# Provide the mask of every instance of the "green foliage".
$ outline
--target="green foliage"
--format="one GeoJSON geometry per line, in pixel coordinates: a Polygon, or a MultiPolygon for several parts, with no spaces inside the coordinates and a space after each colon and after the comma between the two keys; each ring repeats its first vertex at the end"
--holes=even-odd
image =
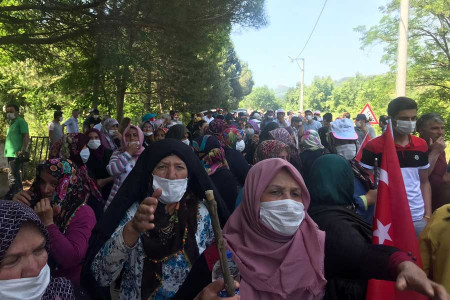
{"type": "Polygon", "coordinates": [[[266,86],[262,87],[258,87],[254,88],[252,92],[247,96],[244,99],[238,106],[245,108],[252,110],[257,109],[274,109],[272,110],[278,109],[281,105],[280,99],[277,99],[273,90],[270,89],[266,86]]]}

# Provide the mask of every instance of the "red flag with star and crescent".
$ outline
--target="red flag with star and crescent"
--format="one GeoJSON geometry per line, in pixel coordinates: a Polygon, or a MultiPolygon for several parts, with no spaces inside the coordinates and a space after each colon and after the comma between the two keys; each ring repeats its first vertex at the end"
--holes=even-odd
{"type": "MultiPolygon", "coordinates": [[[[420,268],[422,265],[420,255],[418,241],[415,232],[399,162],[395,146],[390,121],[388,127],[382,137],[384,140],[384,149],[381,160],[381,166],[379,170],[378,197],[377,195],[376,211],[373,222],[373,231],[372,244],[385,245],[393,246],[407,253],[411,253],[417,259],[416,263],[420,268]]],[[[368,286],[366,300],[410,300],[427,299],[426,297],[414,292],[409,291],[401,292],[395,289],[395,282],[376,280],[370,280],[368,286]]]]}

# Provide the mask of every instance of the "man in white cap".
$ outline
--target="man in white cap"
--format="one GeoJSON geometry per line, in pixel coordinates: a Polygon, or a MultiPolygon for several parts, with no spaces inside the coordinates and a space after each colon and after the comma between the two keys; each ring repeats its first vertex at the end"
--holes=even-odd
{"type": "Polygon", "coordinates": [[[278,109],[276,112],[277,119],[275,121],[279,126],[283,128],[285,127],[289,127],[288,121],[285,120],[285,113],[284,109],[278,109]]]}
{"type": "Polygon", "coordinates": [[[321,123],[313,119],[313,114],[311,110],[306,110],[305,112],[305,116],[307,121],[304,125],[304,129],[305,131],[310,130],[314,130],[318,132],[322,125],[321,123]]]}
{"type": "Polygon", "coordinates": [[[318,110],[316,110],[314,114],[314,119],[319,122],[322,122],[321,112],[318,110]]]}
{"type": "Polygon", "coordinates": [[[358,136],[355,130],[353,122],[350,119],[344,118],[343,119],[339,119],[331,123],[330,133],[329,137],[330,141],[329,141],[331,152],[342,156],[348,160],[352,159],[356,156],[357,150],[359,146],[358,140],[358,136]]]}

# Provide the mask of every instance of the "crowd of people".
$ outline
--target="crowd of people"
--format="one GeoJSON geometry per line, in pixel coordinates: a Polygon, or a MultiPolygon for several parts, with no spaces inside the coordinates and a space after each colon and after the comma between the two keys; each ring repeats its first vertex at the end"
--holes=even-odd
{"type": "Polygon", "coordinates": [[[366,115],[360,113],[352,120],[348,112],[339,116],[312,110],[296,113],[281,109],[232,112],[222,109],[193,114],[185,126],[176,110],[166,114],[145,113],[139,124],[132,124],[130,118],[117,120],[92,109],[80,128],[78,124],[79,111],[75,109],[64,123],[61,111],[56,111],[48,128],[50,147],[48,159],[38,165],[31,189],[22,190],[20,171],[29,142],[28,127],[15,104],[7,105],[8,130],[5,151],[9,166],[9,190],[0,204],[0,299],[180,299],[215,300],[225,287],[223,279],[216,279],[213,269],[219,257],[210,213],[204,203],[206,190],[212,190],[217,203],[217,212],[228,254],[240,272],[235,284],[238,295],[226,299],[365,299],[369,279],[376,279],[396,282],[396,289],[416,291],[432,299],[449,299],[450,285],[450,167],[445,158],[444,120],[438,113],[429,113],[418,117],[416,101],[400,96],[389,103],[386,116],[380,118],[380,132],[384,133],[390,121],[411,214],[423,262],[423,269],[416,265],[417,258],[394,247],[372,244],[372,226],[377,198],[377,160],[381,162],[384,146],[366,115]]]}

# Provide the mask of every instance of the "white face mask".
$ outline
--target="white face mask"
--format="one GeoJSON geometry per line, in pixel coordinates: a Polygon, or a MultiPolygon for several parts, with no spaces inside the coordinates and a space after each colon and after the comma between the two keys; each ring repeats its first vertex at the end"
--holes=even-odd
{"type": "Polygon", "coordinates": [[[96,119],[100,118],[99,117],[99,115],[94,115],[93,117],[96,119]]]}
{"type": "Polygon", "coordinates": [[[138,141],[131,141],[133,142],[128,142],[128,144],[129,146],[134,145],[139,146],[140,142],[138,141]]]}
{"type": "Polygon", "coordinates": [[[16,117],[15,113],[7,113],[7,119],[12,120],[14,120],[16,117]]]}
{"type": "Polygon", "coordinates": [[[80,151],[80,156],[84,164],[85,163],[88,161],[90,154],[90,152],[88,148],[86,148],[80,151]]]}
{"type": "Polygon", "coordinates": [[[240,152],[244,151],[245,148],[245,144],[244,140],[241,140],[237,142],[236,145],[236,150],[240,152]]]}
{"type": "Polygon", "coordinates": [[[95,150],[99,148],[101,144],[101,141],[99,140],[90,140],[87,145],[89,148],[95,150]]]}
{"type": "Polygon", "coordinates": [[[397,124],[395,128],[397,132],[404,135],[408,135],[414,132],[416,125],[416,121],[409,121],[397,120],[396,122],[397,124]]]}
{"type": "Polygon", "coordinates": [[[303,204],[297,201],[290,199],[286,199],[284,200],[280,200],[260,203],[260,218],[262,222],[275,231],[283,235],[287,236],[291,236],[295,234],[305,217],[305,212],[303,204]]]}
{"type": "Polygon", "coordinates": [[[183,140],[182,141],[182,142],[189,146],[190,144],[190,143],[189,139],[185,139],[183,140]]]}
{"type": "Polygon", "coordinates": [[[148,136],[146,137],[151,136],[153,135],[153,132],[144,132],[144,136],[148,136]]]}
{"type": "Polygon", "coordinates": [[[336,154],[337,154],[344,157],[346,160],[350,160],[354,158],[356,155],[356,145],[354,144],[343,144],[345,145],[336,146],[336,154]]]}
{"type": "Polygon", "coordinates": [[[25,278],[6,280],[0,280],[0,299],[17,300],[40,300],[43,296],[50,282],[50,267],[46,264],[42,269],[37,277],[25,278]]]}
{"type": "Polygon", "coordinates": [[[63,121],[63,117],[60,117],[59,120],[61,123],[63,121]]]}
{"type": "Polygon", "coordinates": [[[110,136],[114,136],[117,132],[117,130],[109,130],[108,132],[110,136]]]}
{"type": "Polygon", "coordinates": [[[310,115],[307,115],[306,118],[309,122],[310,121],[314,118],[310,115]]]}
{"type": "Polygon", "coordinates": [[[171,180],[153,175],[153,182],[152,186],[155,191],[159,188],[163,191],[159,201],[165,204],[170,204],[179,202],[182,198],[186,191],[188,182],[188,178],[171,180]]]}

